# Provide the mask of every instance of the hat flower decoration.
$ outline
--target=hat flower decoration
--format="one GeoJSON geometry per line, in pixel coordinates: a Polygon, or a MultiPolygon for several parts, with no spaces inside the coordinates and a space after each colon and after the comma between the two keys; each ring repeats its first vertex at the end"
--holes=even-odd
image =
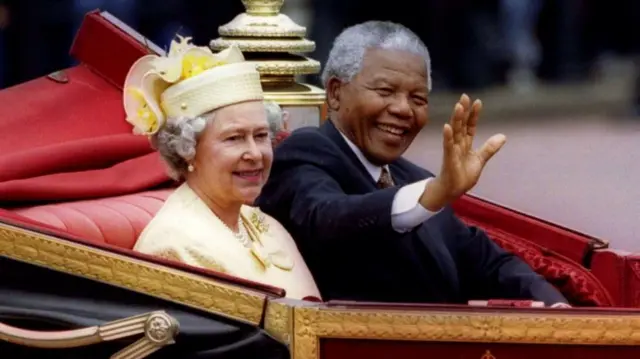
{"type": "Polygon", "coordinates": [[[135,134],[150,136],[158,132],[165,124],[168,118],[197,117],[215,109],[236,103],[254,100],[263,100],[263,94],[259,75],[254,64],[245,61],[243,54],[235,45],[215,54],[207,47],[196,46],[190,43],[191,38],[179,37],[171,43],[169,52],[166,56],[150,55],[143,56],[133,64],[125,80],[123,99],[127,122],[131,124],[135,134]]]}

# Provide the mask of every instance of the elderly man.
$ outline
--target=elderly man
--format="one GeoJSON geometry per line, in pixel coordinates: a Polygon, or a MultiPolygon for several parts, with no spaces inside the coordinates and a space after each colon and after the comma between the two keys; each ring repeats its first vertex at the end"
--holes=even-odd
{"type": "Polygon", "coordinates": [[[550,305],[565,305],[566,299],[552,286],[519,259],[498,247],[479,229],[466,227],[447,205],[476,185],[484,165],[506,143],[505,135],[492,136],[478,151],[471,148],[482,103],[477,100],[472,104],[465,94],[456,105],[450,121],[443,129],[443,165],[437,177],[401,157],[428,120],[428,97],[431,85],[429,53],[422,41],[404,26],[387,22],[371,21],[348,28],[335,41],[323,74],[330,119],[319,128],[305,128],[296,131],[277,148],[270,179],[257,202],[261,209],[276,218],[290,231],[316,280],[324,299],[394,302],[464,303],[472,299],[535,299],[550,305]]]}

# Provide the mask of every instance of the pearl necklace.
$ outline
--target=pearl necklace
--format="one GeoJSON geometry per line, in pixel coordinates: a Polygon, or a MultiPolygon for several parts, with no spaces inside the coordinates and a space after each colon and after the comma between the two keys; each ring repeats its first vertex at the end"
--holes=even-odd
{"type": "Polygon", "coordinates": [[[252,239],[248,231],[243,222],[242,216],[240,216],[238,220],[238,231],[233,231],[230,227],[225,224],[225,226],[244,247],[261,263],[266,267],[268,267],[272,264],[271,261],[270,254],[267,253],[260,242],[252,240],[252,239]]]}
{"type": "Polygon", "coordinates": [[[254,239],[244,223],[242,215],[238,218],[238,231],[233,231],[230,227],[223,223],[225,226],[244,247],[262,264],[266,267],[273,265],[283,270],[289,271],[293,268],[294,264],[290,257],[280,250],[273,252],[268,252],[259,239],[260,233],[255,233],[255,229],[251,231],[256,238],[254,239]]]}
{"type": "Polygon", "coordinates": [[[228,229],[232,232],[234,236],[245,248],[250,249],[251,247],[252,242],[246,229],[242,221],[242,217],[239,217],[238,222],[238,232],[234,232],[232,229],[227,226],[228,229]]]}

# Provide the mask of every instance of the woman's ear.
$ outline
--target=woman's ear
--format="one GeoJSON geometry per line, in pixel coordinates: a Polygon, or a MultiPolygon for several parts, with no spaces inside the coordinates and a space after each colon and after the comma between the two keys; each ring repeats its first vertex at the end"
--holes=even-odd
{"type": "Polygon", "coordinates": [[[340,98],[342,86],[342,81],[335,77],[331,77],[327,82],[326,86],[326,90],[327,104],[329,110],[337,111],[340,107],[340,98]]]}

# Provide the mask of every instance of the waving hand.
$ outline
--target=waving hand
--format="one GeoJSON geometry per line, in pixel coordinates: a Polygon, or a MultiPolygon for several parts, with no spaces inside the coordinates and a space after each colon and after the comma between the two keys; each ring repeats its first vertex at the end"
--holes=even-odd
{"type": "Polygon", "coordinates": [[[444,125],[443,134],[443,159],[440,174],[433,180],[429,182],[420,200],[422,205],[429,210],[437,210],[467,192],[477,183],[486,164],[502,147],[506,141],[506,136],[498,134],[491,137],[478,149],[473,149],[473,142],[480,113],[482,109],[482,102],[478,99],[471,105],[469,97],[463,94],[455,106],[449,123],[444,125]]]}

